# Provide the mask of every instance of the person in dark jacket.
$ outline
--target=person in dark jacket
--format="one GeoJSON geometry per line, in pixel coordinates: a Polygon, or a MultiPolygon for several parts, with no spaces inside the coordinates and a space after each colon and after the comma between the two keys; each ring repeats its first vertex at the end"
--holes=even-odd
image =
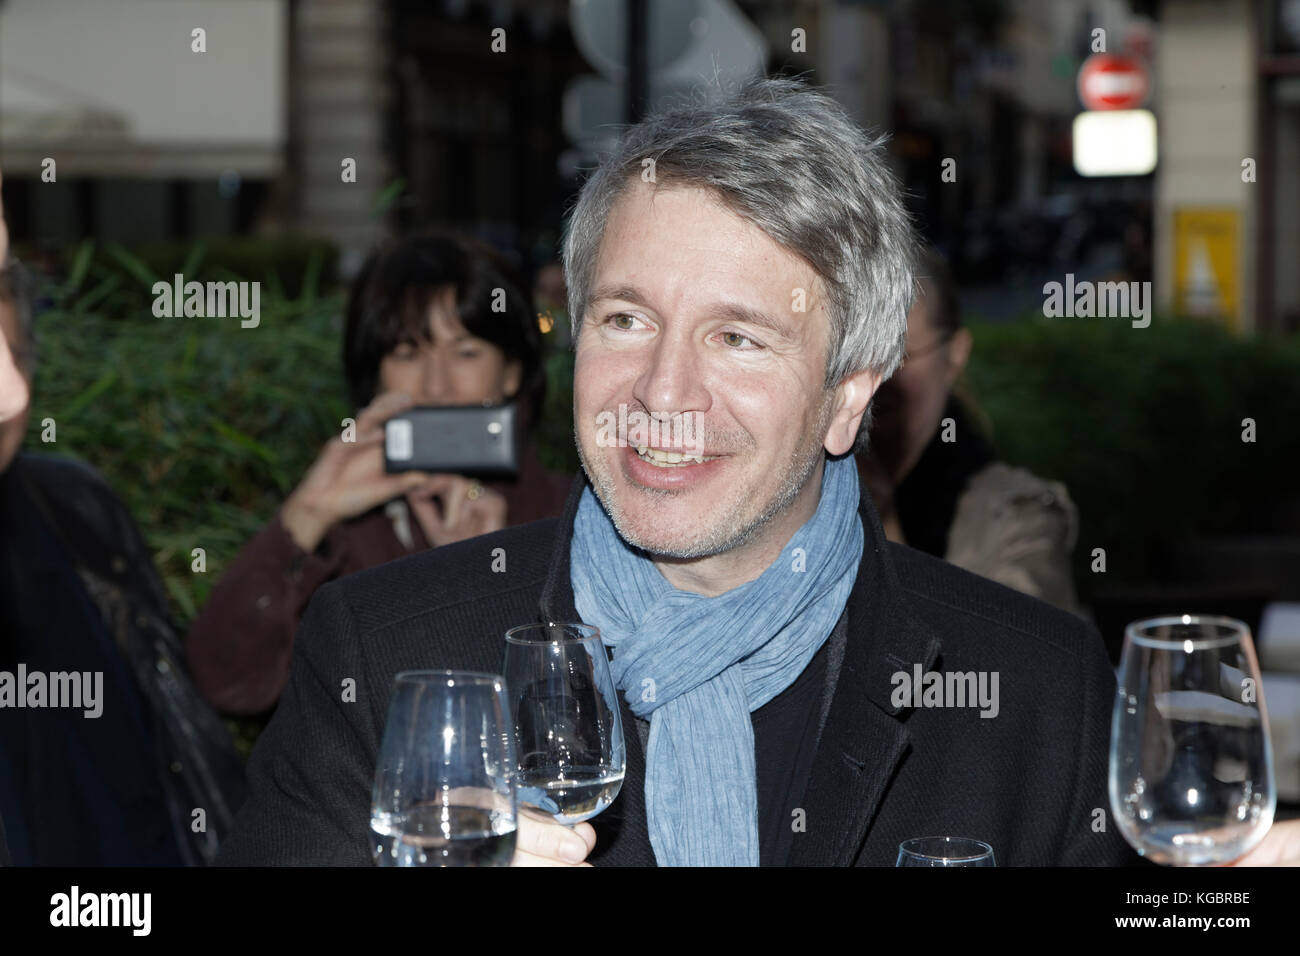
{"type": "MultiPolygon", "coordinates": [[[[171,622],[165,592],[147,547],[125,506],[92,468],[74,461],[20,452],[30,407],[27,401],[0,424],[0,764],[0,861],[20,865],[86,866],[191,865],[211,862],[243,796],[243,765],[224,727],[189,682],[179,636],[171,622]]],[[[30,277],[14,262],[0,273],[0,330],[29,391],[36,360],[30,277]]]]}
{"type": "Polygon", "coordinates": [[[600,628],[620,698],[628,761],[620,795],[604,813],[571,829],[520,816],[513,861],[520,865],[799,865],[892,866],[907,838],[944,835],[988,841],[999,865],[1120,865],[1136,859],[1107,815],[1107,752],[1115,680],[1098,633],[1078,618],[886,538],[849,454],[865,440],[867,407],[877,387],[900,363],[912,295],[912,231],[880,140],[866,136],[827,95],[787,78],[757,80],[719,102],[681,106],[632,126],[583,186],[567,229],[564,253],[575,342],[575,436],[582,464],[562,517],[487,534],[353,575],[318,589],[296,638],[289,687],[250,760],[251,795],[218,862],[226,864],[369,864],[371,790],[393,677],[407,669],[450,668],[500,672],[506,628],[536,621],[582,621],[600,628]],[[633,411],[661,423],[690,420],[693,441],[608,433],[611,416],[631,424],[633,411]]]}
{"type": "Polygon", "coordinates": [[[516,399],[524,416],[524,431],[530,431],[544,394],[540,334],[529,300],[491,247],[452,234],[432,233],[395,241],[374,254],[354,281],[347,309],[343,356],[349,391],[357,409],[355,442],[334,437],[267,526],[245,545],[216,584],[190,630],[186,644],[199,689],[216,708],[229,714],[256,715],[273,708],[288,679],[294,631],[315,590],[332,579],[425,549],[556,514],[562,506],[570,479],[543,469],[531,441],[523,451],[517,478],[482,482],[458,475],[384,472],[382,437],[385,420],[412,405],[475,405],[516,399]]]}

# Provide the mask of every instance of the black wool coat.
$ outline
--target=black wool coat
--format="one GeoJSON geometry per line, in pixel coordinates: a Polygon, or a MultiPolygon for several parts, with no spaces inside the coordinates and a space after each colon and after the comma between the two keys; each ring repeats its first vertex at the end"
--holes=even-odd
{"type": "MultiPolygon", "coordinates": [[[[864,488],[859,507],[865,535],[863,558],[847,606],[847,641],[803,802],[806,815],[789,857],[791,865],[894,866],[901,840],[934,834],[972,837],[992,844],[998,866],[1125,865],[1139,861],[1116,830],[1107,799],[1108,739],[1116,681],[1098,633],[1081,619],[887,539],[864,488]],[[979,707],[896,706],[899,672],[911,675],[920,670],[998,673],[997,716],[981,717],[979,707]]],[[[393,677],[401,670],[446,668],[501,672],[506,629],[526,622],[578,620],[570,580],[569,548],[578,498],[587,478],[577,474],[564,514],[403,558],[329,583],[316,592],[295,639],[289,686],[249,760],[250,794],[217,861],[226,865],[371,865],[369,814],[374,771],[393,677]],[[345,700],[344,684],[355,680],[355,700],[345,700]]],[[[599,838],[589,860],[600,865],[656,865],[647,834],[643,793],[646,758],[636,732],[626,732],[627,775],[616,803],[593,821],[599,838]]],[[[624,729],[634,728],[632,713],[620,696],[624,729]]]]}

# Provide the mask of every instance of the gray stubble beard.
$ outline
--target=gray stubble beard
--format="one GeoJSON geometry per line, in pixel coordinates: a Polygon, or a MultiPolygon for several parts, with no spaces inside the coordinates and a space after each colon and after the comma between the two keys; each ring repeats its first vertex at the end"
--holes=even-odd
{"type": "MultiPolygon", "coordinates": [[[[707,557],[732,551],[749,543],[770,523],[788,510],[813,473],[823,453],[824,438],[831,416],[831,404],[827,396],[812,438],[787,463],[779,489],[757,516],[741,527],[734,523],[723,526],[703,540],[685,548],[669,551],[648,549],[634,534],[622,510],[614,506],[615,492],[613,476],[592,467],[586,457],[575,425],[575,443],[582,466],[598,498],[619,534],[628,544],[653,557],[691,559],[707,557]]],[[[638,489],[637,493],[662,498],[676,496],[678,492],[662,489],[638,489]]]]}

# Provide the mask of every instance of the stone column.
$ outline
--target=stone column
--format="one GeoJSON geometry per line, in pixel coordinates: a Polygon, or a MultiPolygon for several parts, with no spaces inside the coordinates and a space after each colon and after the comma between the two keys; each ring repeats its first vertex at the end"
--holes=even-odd
{"type": "Polygon", "coordinates": [[[292,31],[290,118],[292,165],[296,177],[295,204],[297,229],[331,238],[341,246],[341,273],[351,275],[367,252],[386,233],[386,223],[374,213],[377,202],[392,173],[384,151],[383,134],[389,94],[388,74],[387,23],[382,0],[300,0],[295,4],[292,31]],[[343,159],[356,160],[356,182],[343,182],[343,159]]]}

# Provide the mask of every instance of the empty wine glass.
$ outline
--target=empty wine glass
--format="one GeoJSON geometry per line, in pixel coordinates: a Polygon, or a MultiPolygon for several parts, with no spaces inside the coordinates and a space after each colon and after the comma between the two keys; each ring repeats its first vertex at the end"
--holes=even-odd
{"type": "Polygon", "coordinates": [[[396,675],[378,761],[372,797],[372,857],[379,866],[505,866],[512,861],[517,826],[514,736],[507,719],[504,681],[500,675],[449,671],[407,671],[396,675]]]}
{"type": "Polygon", "coordinates": [[[605,650],[597,627],[579,623],[550,623],[518,626],[506,632],[505,672],[511,718],[516,733],[519,765],[518,801],[549,813],[558,823],[573,824],[595,817],[616,798],[625,773],[625,748],[619,708],[605,650]]]}
{"type": "Polygon", "coordinates": [[[908,839],[900,844],[896,867],[934,867],[971,866],[992,867],[996,865],[993,848],[987,843],[973,839],[943,836],[908,839]]]}
{"type": "Polygon", "coordinates": [[[1218,616],[1182,615],[1138,621],[1127,626],[1113,714],[1109,771],[1109,804],[1122,834],[1139,854],[1166,865],[1197,865],[1225,863],[1245,855],[1261,841],[1272,823],[1276,802],[1271,746],[1258,665],[1248,627],[1240,621],[1218,616]]]}

